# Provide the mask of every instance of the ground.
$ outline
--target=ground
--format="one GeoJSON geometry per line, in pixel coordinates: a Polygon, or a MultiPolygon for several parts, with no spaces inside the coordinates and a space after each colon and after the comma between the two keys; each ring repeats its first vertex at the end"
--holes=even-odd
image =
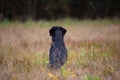
{"type": "Polygon", "coordinates": [[[96,21],[88,21],[90,20],[84,21],[74,21],[67,19],[69,20],[52,21],[54,22],[45,21],[35,22],[29,21],[25,23],[15,22],[14,23],[10,22],[1,22],[0,27],[0,80],[119,80],[120,76],[120,45],[120,26],[119,22],[113,21],[104,20],[96,21]],[[52,70],[47,67],[48,61],[49,50],[51,43],[51,38],[49,35],[49,29],[55,25],[61,25],[68,30],[64,38],[65,43],[68,50],[68,59],[64,66],[61,68],[57,70],[52,69],[52,70]]]}

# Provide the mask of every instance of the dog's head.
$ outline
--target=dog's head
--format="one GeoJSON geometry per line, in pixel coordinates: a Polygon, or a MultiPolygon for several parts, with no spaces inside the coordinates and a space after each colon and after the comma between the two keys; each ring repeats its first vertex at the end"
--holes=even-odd
{"type": "Polygon", "coordinates": [[[57,31],[61,31],[63,37],[65,35],[66,31],[66,29],[60,26],[54,26],[49,30],[50,36],[55,36],[55,32],[57,31]]]}

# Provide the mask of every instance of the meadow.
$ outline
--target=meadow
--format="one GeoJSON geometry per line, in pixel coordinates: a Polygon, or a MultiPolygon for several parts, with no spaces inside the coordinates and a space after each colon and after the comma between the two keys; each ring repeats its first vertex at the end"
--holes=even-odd
{"type": "Polygon", "coordinates": [[[29,20],[23,23],[18,21],[14,21],[14,22],[6,20],[2,21],[0,21],[0,80],[119,80],[120,78],[120,19],[101,19],[93,20],[85,19],[87,20],[67,19],[60,19],[62,20],[52,21],[48,21],[44,20],[40,21],[35,21],[29,20]],[[68,50],[68,59],[64,66],[61,68],[57,70],[53,69],[49,69],[47,66],[49,58],[49,49],[51,45],[51,38],[49,35],[49,29],[55,25],[60,25],[67,29],[67,32],[64,38],[65,43],[68,50]]]}

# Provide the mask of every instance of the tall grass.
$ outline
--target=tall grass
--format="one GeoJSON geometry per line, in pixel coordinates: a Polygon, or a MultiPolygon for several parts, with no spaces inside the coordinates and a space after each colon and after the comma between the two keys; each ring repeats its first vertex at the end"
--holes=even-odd
{"type": "Polygon", "coordinates": [[[106,20],[90,21],[92,20],[83,20],[81,21],[77,20],[63,19],[64,20],[54,21],[41,21],[35,22],[31,20],[24,23],[16,22],[18,23],[13,23],[11,22],[7,24],[0,24],[0,76],[0,80],[119,80],[120,70],[120,53],[120,36],[119,38],[120,32],[120,28],[119,23],[106,20]],[[49,51],[51,40],[51,39],[49,35],[49,28],[54,25],[64,25],[67,30],[67,32],[65,36],[65,43],[67,47],[68,51],[68,59],[64,66],[58,70],[50,69],[46,66],[48,66],[49,58],[49,51]]]}

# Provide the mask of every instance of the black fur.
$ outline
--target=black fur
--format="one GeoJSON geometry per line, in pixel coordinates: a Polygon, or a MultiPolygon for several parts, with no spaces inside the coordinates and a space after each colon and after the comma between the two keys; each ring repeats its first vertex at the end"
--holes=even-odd
{"type": "Polygon", "coordinates": [[[52,42],[49,55],[49,64],[51,68],[59,68],[66,62],[67,58],[67,50],[64,43],[64,36],[66,32],[66,29],[65,29],[60,26],[53,26],[49,31],[50,35],[52,38],[52,42]]]}

